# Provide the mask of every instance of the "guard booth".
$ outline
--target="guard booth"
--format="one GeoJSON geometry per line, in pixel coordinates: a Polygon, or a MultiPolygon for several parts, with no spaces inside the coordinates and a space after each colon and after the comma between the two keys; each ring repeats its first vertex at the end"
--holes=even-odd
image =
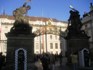
{"type": "Polygon", "coordinates": [[[79,66],[82,67],[89,67],[89,50],[86,48],[82,49],[79,53],[79,66]]]}

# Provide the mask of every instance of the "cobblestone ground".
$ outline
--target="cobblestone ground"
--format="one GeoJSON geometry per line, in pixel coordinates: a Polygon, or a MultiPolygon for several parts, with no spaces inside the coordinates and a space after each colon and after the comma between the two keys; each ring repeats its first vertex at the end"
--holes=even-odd
{"type": "MultiPolygon", "coordinates": [[[[57,61],[55,64],[52,64],[49,66],[50,70],[72,70],[72,69],[66,66],[61,65],[60,67],[60,65],[57,61]]],[[[39,70],[43,70],[42,63],[39,61],[35,63],[35,65],[38,69],[39,70]]]]}
{"type": "Polygon", "coordinates": [[[69,67],[65,65],[66,66],[62,65],[55,65],[53,69],[51,70],[73,70],[73,68],[71,67],[69,67]]]}
{"type": "MultiPolygon", "coordinates": [[[[69,67],[65,65],[60,65],[57,61],[56,63],[51,65],[50,68],[50,70],[74,70],[72,67],[69,67]]],[[[42,64],[39,60],[39,62],[36,62],[35,64],[38,69],[36,70],[43,70],[42,64]]],[[[75,69],[76,70],[93,70],[93,68],[89,67],[81,68],[77,67],[79,68],[75,69]]]]}

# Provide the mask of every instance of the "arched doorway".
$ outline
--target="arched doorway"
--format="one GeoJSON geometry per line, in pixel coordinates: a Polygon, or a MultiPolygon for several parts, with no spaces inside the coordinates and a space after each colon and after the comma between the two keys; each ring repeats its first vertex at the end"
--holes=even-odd
{"type": "Polygon", "coordinates": [[[27,70],[27,51],[25,49],[21,48],[20,48],[16,50],[15,53],[15,70],[27,70]]]}
{"type": "Polygon", "coordinates": [[[89,67],[89,50],[86,48],[82,49],[79,53],[79,65],[82,67],[89,67]]]}

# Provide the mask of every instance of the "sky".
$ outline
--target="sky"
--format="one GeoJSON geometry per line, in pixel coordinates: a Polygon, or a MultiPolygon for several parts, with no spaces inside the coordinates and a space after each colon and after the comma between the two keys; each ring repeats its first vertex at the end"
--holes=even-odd
{"type": "MultiPolygon", "coordinates": [[[[90,11],[90,3],[92,2],[93,4],[93,0],[30,0],[32,1],[27,4],[31,6],[31,8],[28,12],[27,15],[32,16],[40,17],[53,18],[58,19],[56,20],[67,21],[68,20],[70,15],[69,11],[72,10],[68,7],[71,5],[77,10],[78,10],[81,16],[81,18],[85,11],[86,13],[90,11]]],[[[24,3],[26,0],[0,0],[0,14],[4,13],[3,12],[4,10],[7,15],[12,15],[12,12],[17,8],[21,7],[24,3]]]]}

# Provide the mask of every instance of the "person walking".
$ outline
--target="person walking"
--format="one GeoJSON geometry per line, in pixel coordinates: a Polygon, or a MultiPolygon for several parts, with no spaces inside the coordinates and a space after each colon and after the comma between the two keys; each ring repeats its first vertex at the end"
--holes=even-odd
{"type": "Polygon", "coordinates": [[[78,60],[77,54],[71,54],[71,58],[72,60],[71,59],[72,63],[73,70],[77,70],[77,66],[78,60]]]}

